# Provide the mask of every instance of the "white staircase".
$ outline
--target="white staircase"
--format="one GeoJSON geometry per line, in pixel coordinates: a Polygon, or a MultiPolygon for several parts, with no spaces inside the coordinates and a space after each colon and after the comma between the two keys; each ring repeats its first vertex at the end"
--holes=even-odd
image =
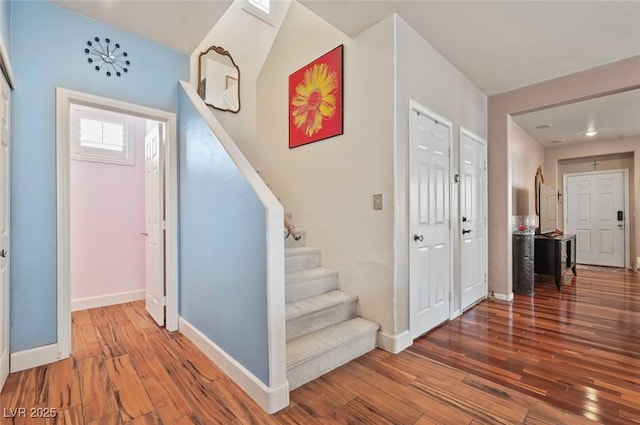
{"type": "Polygon", "coordinates": [[[291,235],[285,241],[286,301],[287,375],[290,391],[372,350],[376,347],[378,324],[357,316],[357,296],[338,289],[338,272],[321,267],[321,254],[320,249],[305,247],[305,231],[299,229],[302,238],[296,242],[291,235]]]}

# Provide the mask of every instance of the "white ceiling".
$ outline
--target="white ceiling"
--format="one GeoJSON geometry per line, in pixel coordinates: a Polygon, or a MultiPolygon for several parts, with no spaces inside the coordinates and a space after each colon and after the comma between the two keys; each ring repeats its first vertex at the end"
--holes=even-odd
{"type": "Polygon", "coordinates": [[[73,0],[48,0],[67,9],[145,38],[188,55],[192,53],[227,9],[233,0],[73,0]]]}
{"type": "Polygon", "coordinates": [[[544,147],[556,147],[568,144],[590,141],[601,141],[640,136],[640,89],[639,89],[601,97],[524,114],[512,117],[515,122],[544,147]],[[592,129],[598,132],[595,136],[591,137],[584,136],[585,132],[592,129]],[[552,127],[541,129],[535,127],[551,123],[552,127]],[[551,143],[558,140],[562,142],[551,143]]]}
{"type": "Polygon", "coordinates": [[[352,36],[394,13],[398,13],[400,17],[482,90],[487,95],[501,93],[640,54],[640,1],[467,1],[413,1],[299,0],[307,7],[342,31],[352,36]]]}

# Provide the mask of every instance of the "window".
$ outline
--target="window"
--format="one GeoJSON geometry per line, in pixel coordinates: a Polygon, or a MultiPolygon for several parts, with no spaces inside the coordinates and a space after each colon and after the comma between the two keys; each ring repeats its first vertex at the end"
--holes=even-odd
{"type": "Polygon", "coordinates": [[[274,16],[274,5],[271,0],[248,0],[246,5],[242,9],[252,14],[258,18],[273,26],[274,22],[273,16],[274,16]]]}
{"type": "Polygon", "coordinates": [[[134,165],[133,148],[133,117],[119,113],[77,104],[72,104],[70,109],[71,159],[104,162],[128,165],[134,165]]]}

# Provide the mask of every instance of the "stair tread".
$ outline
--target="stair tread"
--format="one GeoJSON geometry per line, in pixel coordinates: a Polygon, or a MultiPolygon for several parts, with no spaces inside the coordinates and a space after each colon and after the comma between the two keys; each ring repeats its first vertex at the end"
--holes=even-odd
{"type": "Polygon", "coordinates": [[[303,255],[314,254],[318,253],[318,254],[322,251],[318,248],[308,247],[296,247],[294,248],[285,248],[285,257],[289,257],[303,255]]]}
{"type": "Polygon", "coordinates": [[[338,290],[334,290],[322,294],[313,296],[295,301],[290,302],[286,304],[286,320],[291,320],[310,314],[326,310],[338,304],[356,302],[359,297],[351,293],[338,290]]]}
{"type": "Polygon", "coordinates": [[[285,273],[285,281],[287,285],[322,277],[337,276],[338,272],[334,270],[321,267],[317,267],[313,268],[294,271],[285,273]]]}
{"type": "Polygon", "coordinates": [[[363,318],[357,317],[297,338],[287,342],[287,369],[294,368],[335,348],[358,338],[365,334],[375,332],[379,329],[379,324],[363,318]]]}

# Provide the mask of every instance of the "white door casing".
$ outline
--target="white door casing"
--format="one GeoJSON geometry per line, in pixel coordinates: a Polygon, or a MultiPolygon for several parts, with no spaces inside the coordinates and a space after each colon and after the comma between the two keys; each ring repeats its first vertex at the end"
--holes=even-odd
{"type": "Polygon", "coordinates": [[[11,91],[5,77],[0,75],[0,206],[0,388],[1,390],[9,373],[10,349],[10,292],[9,283],[10,203],[10,109],[11,91]]]}
{"type": "Polygon", "coordinates": [[[487,279],[487,252],[488,248],[487,231],[487,177],[486,162],[487,154],[486,141],[462,128],[460,134],[460,212],[461,250],[460,266],[461,286],[461,308],[464,310],[486,296],[488,292],[487,279]]]}
{"type": "Polygon", "coordinates": [[[565,209],[566,233],[576,234],[577,240],[576,261],[580,264],[620,267],[625,267],[625,225],[627,217],[625,205],[625,173],[621,171],[613,171],[570,175],[566,175],[565,194],[565,209]],[[623,213],[620,221],[618,215],[618,211],[623,213]]]}
{"type": "Polygon", "coordinates": [[[164,148],[163,137],[163,125],[155,121],[145,138],[145,229],[143,233],[145,237],[145,302],[147,311],[160,326],[164,326],[165,320],[164,304],[165,300],[164,267],[164,242],[163,215],[164,205],[162,185],[163,181],[163,166],[164,162],[163,153],[164,148]]]}
{"type": "Polygon", "coordinates": [[[58,87],[56,91],[56,161],[57,195],[57,348],[53,354],[39,359],[26,367],[32,367],[68,357],[71,349],[70,266],[70,251],[69,230],[70,226],[69,199],[69,164],[70,160],[69,143],[70,134],[69,123],[69,112],[72,102],[115,111],[161,122],[165,127],[165,160],[166,180],[164,185],[165,211],[166,265],[165,277],[166,283],[166,328],[171,331],[178,330],[178,292],[177,247],[178,243],[177,224],[178,181],[177,140],[177,127],[176,114],[169,112],[58,87]]]}
{"type": "Polygon", "coordinates": [[[409,160],[410,226],[410,333],[412,338],[416,338],[448,319],[450,311],[451,266],[450,174],[451,123],[411,101],[410,108],[410,156],[409,160]]]}

